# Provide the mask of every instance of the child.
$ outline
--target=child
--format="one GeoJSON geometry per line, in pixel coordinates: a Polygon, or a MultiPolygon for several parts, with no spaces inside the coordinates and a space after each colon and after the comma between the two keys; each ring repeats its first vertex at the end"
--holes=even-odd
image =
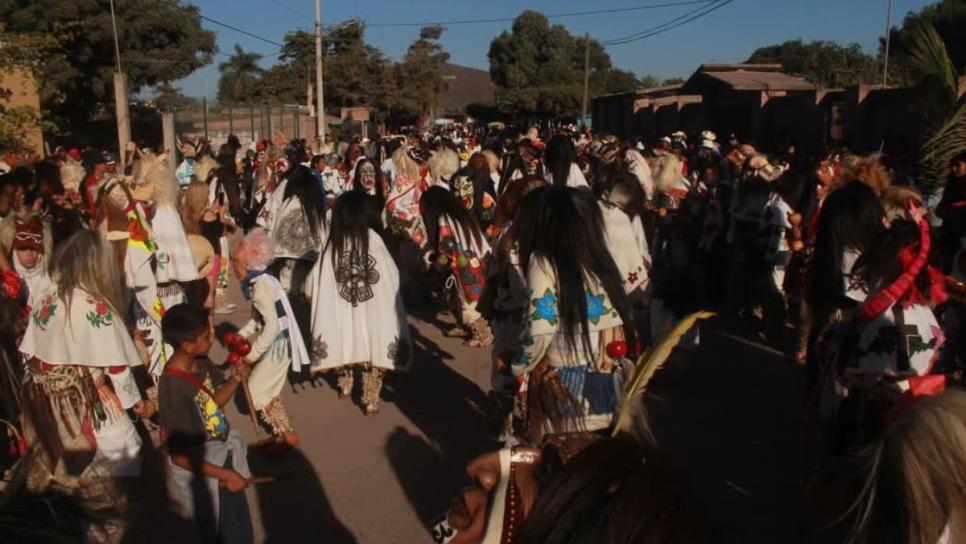
{"type": "Polygon", "coordinates": [[[250,367],[242,362],[234,366],[228,381],[207,357],[212,344],[212,332],[206,311],[180,303],[168,310],[162,320],[163,338],[176,349],[159,380],[160,421],[162,436],[169,455],[169,473],[173,495],[183,508],[183,513],[192,518],[203,532],[207,542],[253,543],[253,531],[244,489],[248,486],[245,478],[250,477],[247,461],[247,450],[240,433],[231,430],[222,408],[233,396],[250,371],[250,367]]]}
{"type": "Polygon", "coordinates": [[[275,258],[274,243],[266,230],[258,228],[249,233],[235,248],[232,257],[232,264],[246,298],[252,301],[252,318],[238,333],[251,342],[251,350],[245,360],[255,364],[249,384],[254,409],[271,430],[273,440],[279,445],[296,446],[300,439],[292,427],[280,395],[290,369],[298,374],[303,366],[310,364],[307,350],[286,293],[278,279],[266,272],[267,267],[275,258]]]}

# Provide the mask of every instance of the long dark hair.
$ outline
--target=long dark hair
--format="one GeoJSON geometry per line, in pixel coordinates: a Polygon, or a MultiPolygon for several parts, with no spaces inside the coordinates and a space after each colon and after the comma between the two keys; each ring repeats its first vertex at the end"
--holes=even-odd
{"type": "Polygon", "coordinates": [[[506,153],[503,157],[499,188],[499,193],[501,196],[512,179],[515,172],[519,171],[522,177],[527,175],[527,168],[525,162],[519,153],[506,153]]]}
{"type": "Polygon", "coordinates": [[[341,194],[335,201],[332,211],[332,216],[329,237],[322,254],[322,259],[327,251],[331,251],[331,257],[334,269],[339,270],[343,256],[348,255],[350,262],[356,259],[366,259],[369,249],[369,239],[368,230],[372,230],[382,237],[384,232],[379,206],[375,198],[363,191],[353,190],[341,194]]]}
{"type": "Polygon", "coordinates": [[[518,211],[514,227],[522,269],[528,271],[531,258],[537,256],[545,258],[556,273],[558,312],[560,319],[560,330],[567,336],[572,348],[576,351],[576,336],[580,334],[585,351],[593,353],[588,322],[585,281],[588,277],[599,281],[624,323],[625,335],[632,346],[636,338],[630,307],[618,269],[606,246],[602,215],[597,202],[589,191],[581,191],[566,187],[554,186],[535,189],[524,198],[518,211]]]}
{"type": "Polygon", "coordinates": [[[467,210],[456,196],[446,189],[440,186],[432,186],[421,195],[419,205],[421,214],[426,230],[428,248],[432,251],[436,251],[439,244],[439,219],[444,216],[457,225],[464,235],[470,236],[480,248],[483,244],[483,236],[476,217],[467,210]]]}
{"type": "Polygon", "coordinates": [[[714,534],[709,522],[689,492],[685,474],[675,469],[649,448],[642,447],[636,440],[624,433],[589,445],[564,465],[555,470],[541,467],[541,477],[547,479],[527,519],[520,529],[518,541],[524,544],[586,544],[604,542],[611,544],[630,544],[642,542],[689,543],[714,542],[714,534]]]}
{"type": "Polygon", "coordinates": [[[832,312],[842,304],[845,293],[842,277],[842,259],[846,248],[864,252],[874,247],[885,228],[882,221],[885,216],[883,205],[872,189],[861,182],[853,181],[834,191],[825,200],[820,211],[813,264],[806,296],[816,318],[816,325],[821,326],[832,312]]]}
{"type": "Polygon", "coordinates": [[[463,175],[467,177],[472,184],[473,188],[473,210],[478,219],[483,211],[483,203],[484,195],[488,193],[495,201],[497,196],[485,157],[481,154],[477,153],[470,158],[468,164],[457,176],[463,175]]]}
{"type": "Polygon", "coordinates": [[[362,158],[356,163],[352,183],[353,190],[366,192],[361,175],[361,166],[367,163],[373,166],[375,174],[374,188],[375,190],[375,197],[381,210],[385,202],[386,194],[385,196],[386,189],[383,174],[381,170],[380,165],[367,158],[362,158]]]}
{"type": "Polygon", "coordinates": [[[576,155],[576,151],[572,141],[568,136],[558,134],[550,139],[547,145],[546,152],[546,163],[551,175],[554,186],[566,186],[569,177],[571,166],[575,161],[576,155]]]}
{"type": "Polygon", "coordinates": [[[294,196],[299,199],[303,213],[308,224],[316,247],[321,245],[320,233],[324,218],[322,214],[325,204],[325,197],[320,185],[308,167],[297,165],[286,172],[287,182],[283,196],[284,201],[294,196]]]}

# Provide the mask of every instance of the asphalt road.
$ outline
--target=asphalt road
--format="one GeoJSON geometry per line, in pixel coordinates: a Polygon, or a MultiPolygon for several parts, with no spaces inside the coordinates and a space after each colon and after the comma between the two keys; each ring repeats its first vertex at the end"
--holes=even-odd
{"type": "MultiPolygon", "coordinates": [[[[418,307],[410,317],[416,351],[411,372],[386,378],[380,412],[366,417],[356,402],[340,399],[331,383],[322,380],[286,387],[282,397],[303,443],[297,449],[278,455],[252,448],[249,457],[254,474],[276,476],[276,482],[257,486],[247,491],[258,543],[431,543],[426,527],[443,512],[451,498],[468,482],[463,474],[467,461],[497,446],[488,440],[483,415],[489,381],[489,350],[462,347],[461,340],[442,335],[452,318],[429,307],[418,307]]],[[[645,401],[656,437],[667,457],[689,474],[692,488],[725,543],[794,542],[798,505],[798,431],[804,372],[777,352],[757,343],[755,333],[739,322],[715,318],[702,324],[700,345],[693,351],[678,350],[652,383],[645,401]]],[[[231,423],[252,443],[257,439],[241,395],[228,411],[231,423]]],[[[216,316],[216,323],[244,324],[251,312],[233,283],[230,297],[239,307],[231,316],[216,316]]],[[[221,363],[225,350],[216,346],[211,357],[221,363]]]]}

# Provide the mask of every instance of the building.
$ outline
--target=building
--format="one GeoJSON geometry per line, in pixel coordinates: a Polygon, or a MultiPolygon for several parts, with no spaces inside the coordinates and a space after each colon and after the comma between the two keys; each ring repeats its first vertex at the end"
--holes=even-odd
{"type": "Polygon", "coordinates": [[[902,115],[910,90],[863,85],[842,89],[821,89],[800,77],[784,73],[780,64],[704,64],[682,85],[638,90],[594,98],[592,111],[595,131],[653,140],[679,129],[692,135],[708,128],[723,138],[730,133],[735,133],[741,141],[756,143],[765,150],[775,150],[777,146],[794,143],[808,151],[817,151],[833,145],[847,144],[859,151],[879,149],[885,146],[901,147],[910,145],[917,129],[914,115],[902,115]]]}

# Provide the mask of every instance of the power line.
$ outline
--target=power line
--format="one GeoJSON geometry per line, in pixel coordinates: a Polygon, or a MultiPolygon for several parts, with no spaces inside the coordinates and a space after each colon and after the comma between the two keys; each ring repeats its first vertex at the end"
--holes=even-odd
{"type": "Polygon", "coordinates": [[[270,2],[297,16],[312,19],[312,17],[293,8],[276,0],[267,0],[270,2]]]}
{"type": "Polygon", "coordinates": [[[733,2],[735,0],[723,0],[712,5],[699,8],[688,12],[680,16],[670,20],[662,24],[645,30],[638,33],[608,41],[600,42],[602,46],[622,45],[651,37],[673,29],[695,20],[721,8],[733,2]]]}
{"type": "MultiPolygon", "coordinates": [[[[586,11],[550,14],[544,15],[548,18],[555,18],[570,17],[627,12],[699,4],[709,4],[718,0],[685,0],[679,1],[621,8],[616,8],[586,11]]],[[[517,17],[502,17],[501,18],[475,19],[444,21],[415,22],[365,23],[367,27],[390,27],[413,26],[430,26],[434,25],[445,26],[473,24],[513,22],[517,17]]]]}
{"type": "Polygon", "coordinates": [[[198,14],[200,18],[211,23],[227,28],[242,34],[276,46],[280,48],[283,47],[283,44],[257,35],[236,27],[211,18],[201,14],[198,14]]]}

